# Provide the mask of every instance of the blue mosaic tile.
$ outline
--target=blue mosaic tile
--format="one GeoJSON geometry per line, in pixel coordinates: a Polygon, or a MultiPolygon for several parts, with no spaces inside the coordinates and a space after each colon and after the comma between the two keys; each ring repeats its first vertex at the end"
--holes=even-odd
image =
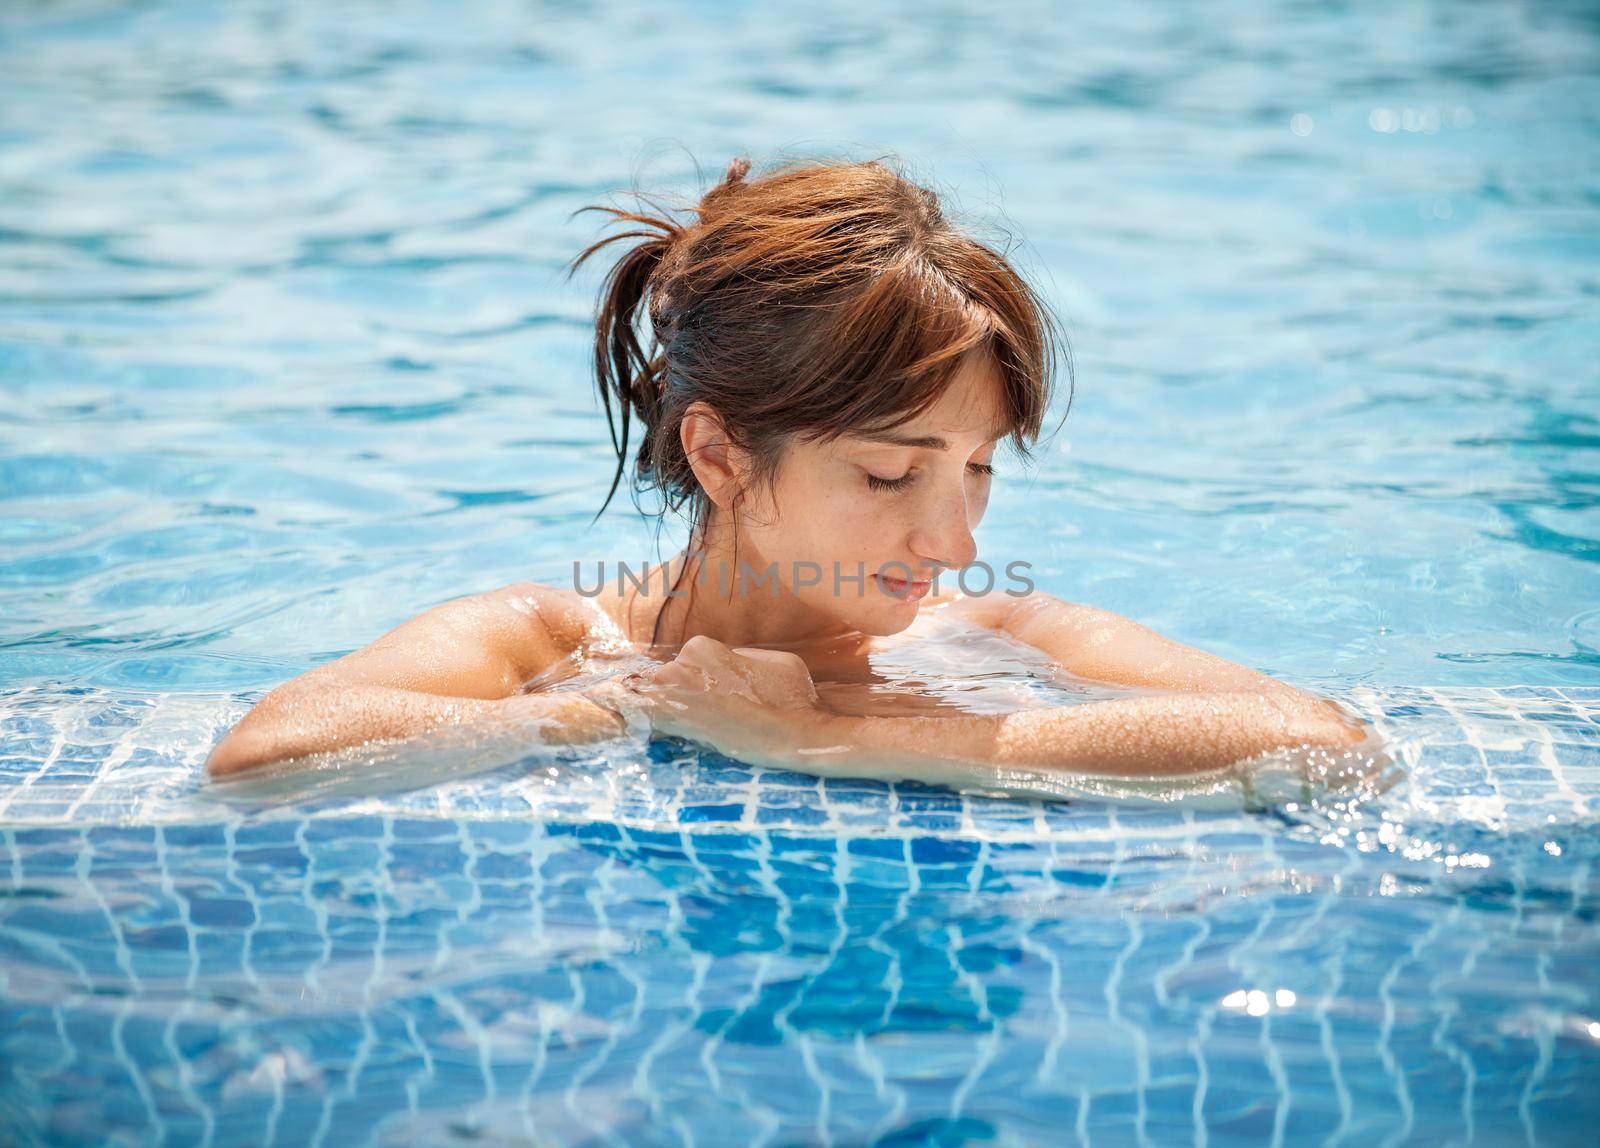
{"type": "MultiPolygon", "coordinates": [[[[583,764],[536,785],[513,776],[253,811],[206,803],[187,762],[127,751],[120,765],[23,775],[0,799],[0,1060],[29,1067],[0,1085],[0,1101],[78,1091],[82,1128],[151,1128],[141,1084],[174,1143],[203,1140],[207,1113],[216,1143],[330,1139],[437,1142],[464,1134],[526,1140],[525,1111],[553,1141],[596,1136],[573,1112],[604,1094],[608,1121],[637,1111],[639,1143],[657,1143],[651,1097],[708,1114],[734,1139],[810,1136],[826,1087],[836,1143],[993,1135],[1021,1097],[1113,1142],[1192,1142],[1198,1106],[1213,1145],[1292,1136],[1393,1138],[1409,1102],[1413,1125],[1465,1143],[1461,1081],[1474,1074],[1474,1136],[1526,1143],[1542,1120],[1600,1118],[1582,1085],[1600,1065],[1587,1025],[1600,1019],[1590,971],[1600,959],[1593,820],[1600,811],[1600,751],[1567,733],[1552,741],[1529,714],[1559,714],[1574,694],[1421,691],[1362,701],[1410,751],[1405,781],[1348,818],[1338,807],[1136,807],[1086,796],[1063,803],[963,795],[926,785],[776,775],[676,751],[620,798],[583,764]],[[744,1072],[797,1082],[782,1097],[749,1096],[733,1116],[722,1095],[744,1072]],[[1276,1105],[1270,1056],[1294,1088],[1334,1106],[1276,1105]],[[884,1096],[903,1095],[906,1117],[896,1126],[884,1096]],[[647,1092],[631,1093],[648,1055],[647,1092]]],[[[105,722],[141,739],[150,707],[105,722]]]]}

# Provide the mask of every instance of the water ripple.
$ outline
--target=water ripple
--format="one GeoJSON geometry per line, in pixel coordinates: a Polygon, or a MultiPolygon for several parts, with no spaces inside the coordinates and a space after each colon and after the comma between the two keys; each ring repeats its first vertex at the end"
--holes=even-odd
{"type": "Polygon", "coordinates": [[[1242,5],[1053,14],[1028,3],[976,15],[827,3],[780,28],[700,3],[620,14],[550,6],[535,20],[493,5],[452,21],[421,0],[372,13],[309,3],[214,5],[170,0],[153,5],[32,6],[0,12],[0,502],[8,561],[0,587],[7,636],[68,657],[97,625],[154,654],[177,632],[242,651],[350,648],[438,599],[522,578],[559,579],[575,556],[650,552],[650,529],[620,518],[583,530],[610,478],[605,436],[584,375],[595,277],[565,283],[559,269],[595,232],[570,212],[634,182],[686,194],[734,153],[897,152],[948,195],[953,214],[995,229],[1069,320],[1079,364],[1073,413],[1034,470],[1003,472],[979,546],[990,561],[1031,560],[1043,589],[1127,613],[1224,654],[1305,681],[1598,682],[1574,604],[1595,598],[1597,389],[1593,363],[1600,206],[1585,160],[1596,144],[1600,36],[1583,9],[1423,6],[1405,14],[1285,8],[1293,35],[1274,34],[1242,5]],[[309,583],[333,597],[326,632],[311,640],[292,615],[309,583]],[[186,628],[157,613],[186,603],[213,621],[186,628]],[[210,521],[227,531],[186,535],[176,524],[210,521]]]}

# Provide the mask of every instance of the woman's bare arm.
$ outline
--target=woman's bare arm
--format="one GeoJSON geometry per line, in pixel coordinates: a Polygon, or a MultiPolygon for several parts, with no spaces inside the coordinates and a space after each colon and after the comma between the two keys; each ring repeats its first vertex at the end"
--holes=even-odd
{"type": "Polygon", "coordinates": [[[652,672],[641,690],[658,698],[651,717],[656,729],[706,741],[725,752],[759,764],[775,764],[816,772],[893,770],[907,776],[933,776],[938,765],[1058,772],[1098,777],[1151,778],[1210,772],[1275,750],[1304,748],[1341,753],[1369,740],[1369,731],[1327,700],[1256,675],[1234,676],[1225,661],[1214,686],[1197,677],[1164,677],[1165,692],[1000,714],[900,717],[848,715],[828,711],[817,702],[803,661],[769,654],[760,662],[711,640],[698,638],[686,643],[675,662],[652,672]]]}
{"type": "Polygon", "coordinates": [[[1333,702],[1250,668],[1168,638],[1147,627],[1110,611],[1063,601],[1048,594],[1036,592],[1021,598],[991,595],[980,598],[952,597],[944,608],[981,626],[1005,633],[1044,652],[1072,675],[1091,680],[1156,689],[1198,692],[1252,691],[1314,700],[1339,714],[1333,702]]]}
{"type": "Polygon", "coordinates": [[[909,769],[931,762],[1129,778],[1177,776],[1212,771],[1274,750],[1303,747],[1343,750],[1364,741],[1366,734],[1313,698],[1250,690],[1138,696],[1003,714],[944,717],[861,717],[820,711],[808,717],[789,764],[807,761],[817,764],[909,769]]]}
{"type": "Polygon", "coordinates": [[[205,767],[216,778],[261,765],[328,751],[369,741],[410,737],[444,725],[502,716],[543,717],[546,741],[592,741],[619,733],[623,722],[615,713],[577,694],[519,695],[522,683],[567,655],[582,641],[587,628],[581,611],[561,592],[527,582],[437,605],[353,653],[300,675],[267,694],[212,750],[205,767]]]}

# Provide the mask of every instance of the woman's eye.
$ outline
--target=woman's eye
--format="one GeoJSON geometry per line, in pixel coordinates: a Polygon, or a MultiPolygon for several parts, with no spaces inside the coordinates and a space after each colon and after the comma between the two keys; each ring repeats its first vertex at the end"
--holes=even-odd
{"type": "MultiPolygon", "coordinates": [[[[868,473],[866,477],[870,488],[877,491],[894,491],[904,489],[914,481],[914,472],[909,472],[896,478],[884,478],[868,473]]],[[[969,470],[983,477],[993,477],[995,470],[992,464],[972,462],[967,465],[969,470]]]]}
{"type": "Polygon", "coordinates": [[[908,471],[905,475],[891,479],[887,479],[868,473],[867,480],[869,487],[874,490],[885,491],[890,491],[902,489],[910,484],[912,480],[912,473],[908,471]]]}

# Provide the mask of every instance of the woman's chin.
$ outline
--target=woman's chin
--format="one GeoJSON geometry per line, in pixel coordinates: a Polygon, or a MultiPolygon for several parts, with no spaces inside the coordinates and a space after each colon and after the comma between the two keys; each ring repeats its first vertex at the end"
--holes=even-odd
{"type": "Polygon", "coordinates": [[[900,599],[877,593],[869,593],[859,597],[851,596],[807,602],[812,609],[830,618],[834,623],[866,635],[885,637],[899,633],[911,626],[918,616],[920,606],[918,600],[900,599]]]}
{"type": "Polygon", "coordinates": [[[919,611],[918,603],[914,601],[897,601],[885,599],[885,603],[873,609],[862,611],[859,617],[848,619],[849,624],[863,633],[875,636],[889,636],[906,630],[917,618],[919,611]]]}

